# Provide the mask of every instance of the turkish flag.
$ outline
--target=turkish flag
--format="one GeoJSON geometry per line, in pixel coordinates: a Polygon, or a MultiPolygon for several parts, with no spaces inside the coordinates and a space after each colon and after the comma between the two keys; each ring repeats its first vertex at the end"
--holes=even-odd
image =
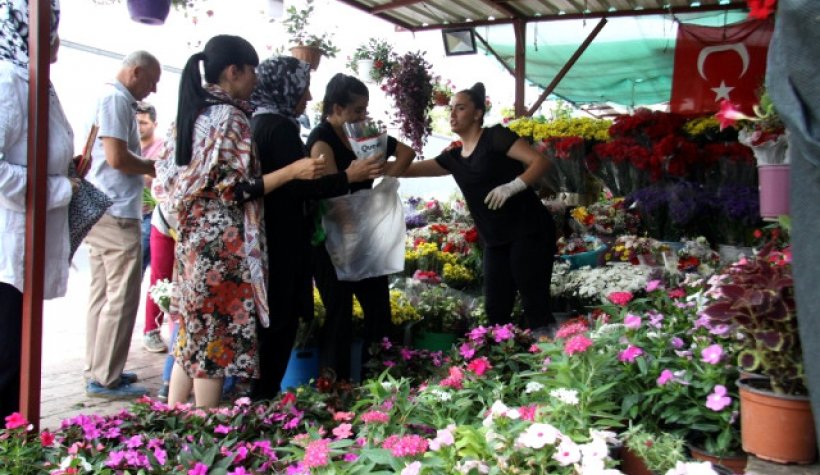
{"type": "Polygon", "coordinates": [[[741,23],[723,27],[708,27],[683,24],[679,25],[675,52],[673,77],[670,103],[671,111],[687,115],[716,112],[722,100],[729,100],[747,114],[752,114],[752,108],[758,101],[758,91],[764,82],[768,47],[773,31],[773,20],[748,20],[741,23]]]}

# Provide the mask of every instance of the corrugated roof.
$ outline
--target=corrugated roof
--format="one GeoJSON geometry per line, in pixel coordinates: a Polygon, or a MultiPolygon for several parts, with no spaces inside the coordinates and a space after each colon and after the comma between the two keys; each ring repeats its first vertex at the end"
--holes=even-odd
{"type": "Polygon", "coordinates": [[[338,0],[344,3],[376,16],[394,24],[413,31],[445,28],[509,23],[519,20],[526,22],[572,19],[694,12],[746,8],[746,2],[735,0],[703,0],[699,1],[683,0],[338,0]]]}

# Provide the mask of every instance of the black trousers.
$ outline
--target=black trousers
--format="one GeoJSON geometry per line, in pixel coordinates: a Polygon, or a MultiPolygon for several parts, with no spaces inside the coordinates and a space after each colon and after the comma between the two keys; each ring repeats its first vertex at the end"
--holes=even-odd
{"type": "Polygon", "coordinates": [[[533,329],[555,322],[550,306],[550,288],[554,255],[554,243],[548,235],[537,234],[519,238],[508,244],[496,246],[485,246],[483,252],[483,265],[485,284],[484,290],[486,311],[491,324],[505,324],[511,321],[516,292],[521,296],[524,312],[524,326],[533,329]]]}
{"type": "Polygon", "coordinates": [[[353,296],[355,295],[362,307],[364,316],[363,329],[362,364],[366,362],[370,346],[388,335],[391,324],[391,316],[389,294],[389,285],[387,276],[375,277],[353,282],[338,280],[331,260],[324,246],[314,247],[314,279],[326,311],[325,321],[320,333],[320,363],[322,367],[331,369],[335,372],[338,379],[349,380],[351,375],[350,367],[353,338],[353,296]]]}
{"type": "Polygon", "coordinates": [[[294,343],[298,327],[298,317],[290,316],[286,318],[271,319],[269,327],[265,328],[257,321],[257,344],[260,369],[260,378],[254,381],[250,397],[255,401],[271,399],[276,396],[279,391],[282,379],[285,373],[294,343]]]}
{"type": "Polygon", "coordinates": [[[22,293],[13,286],[5,283],[0,283],[0,421],[4,421],[5,417],[19,410],[20,375],[21,357],[22,309],[22,293]]]}

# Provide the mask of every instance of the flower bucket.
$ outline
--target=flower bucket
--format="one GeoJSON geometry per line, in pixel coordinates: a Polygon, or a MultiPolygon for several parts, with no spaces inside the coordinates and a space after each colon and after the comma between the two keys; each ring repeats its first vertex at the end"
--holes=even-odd
{"type": "Polygon", "coordinates": [[[608,247],[602,246],[594,250],[575,254],[561,255],[559,257],[570,264],[570,269],[577,269],[584,266],[596,267],[599,265],[600,257],[608,247]]]}
{"type": "Polygon", "coordinates": [[[758,167],[760,206],[760,215],[764,218],[773,218],[781,215],[785,215],[789,214],[789,165],[762,165],[758,167]]]}
{"type": "Polygon", "coordinates": [[[815,428],[808,397],[776,394],[763,388],[768,388],[768,380],[756,379],[743,379],[738,381],[740,401],[742,447],[744,451],[765,460],[782,463],[810,464],[816,459],[817,453],[815,428]]]}
{"type": "Polygon", "coordinates": [[[281,390],[284,391],[292,387],[296,387],[307,383],[312,379],[317,378],[319,373],[319,353],[317,349],[313,348],[305,348],[301,349],[294,349],[291,354],[286,371],[281,382],[281,390]]]}
{"type": "Polygon", "coordinates": [[[431,332],[421,331],[414,340],[414,347],[420,349],[424,349],[432,351],[449,351],[458,338],[455,333],[447,333],[431,332]]]}
{"type": "Polygon", "coordinates": [[[292,56],[309,64],[312,70],[317,70],[322,56],[322,51],[320,48],[313,46],[306,46],[302,45],[291,48],[291,56],[292,56]]]}
{"type": "Polygon", "coordinates": [[[127,0],[127,6],[130,17],[133,21],[145,24],[154,25],[162,25],[170,12],[171,0],[127,0]]]}

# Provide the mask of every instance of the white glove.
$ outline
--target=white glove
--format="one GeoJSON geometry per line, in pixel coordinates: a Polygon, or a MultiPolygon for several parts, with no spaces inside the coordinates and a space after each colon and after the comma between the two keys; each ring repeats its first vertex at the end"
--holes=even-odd
{"type": "Polygon", "coordinates": [[[517,176],[515,179],[503,185],[498,186],[489,192],[485,198],[484,202],[487,204],[489,209],[493,210],[501,208],[507,200],[514,195],[526,189],[527,185],[517,176]]]}

